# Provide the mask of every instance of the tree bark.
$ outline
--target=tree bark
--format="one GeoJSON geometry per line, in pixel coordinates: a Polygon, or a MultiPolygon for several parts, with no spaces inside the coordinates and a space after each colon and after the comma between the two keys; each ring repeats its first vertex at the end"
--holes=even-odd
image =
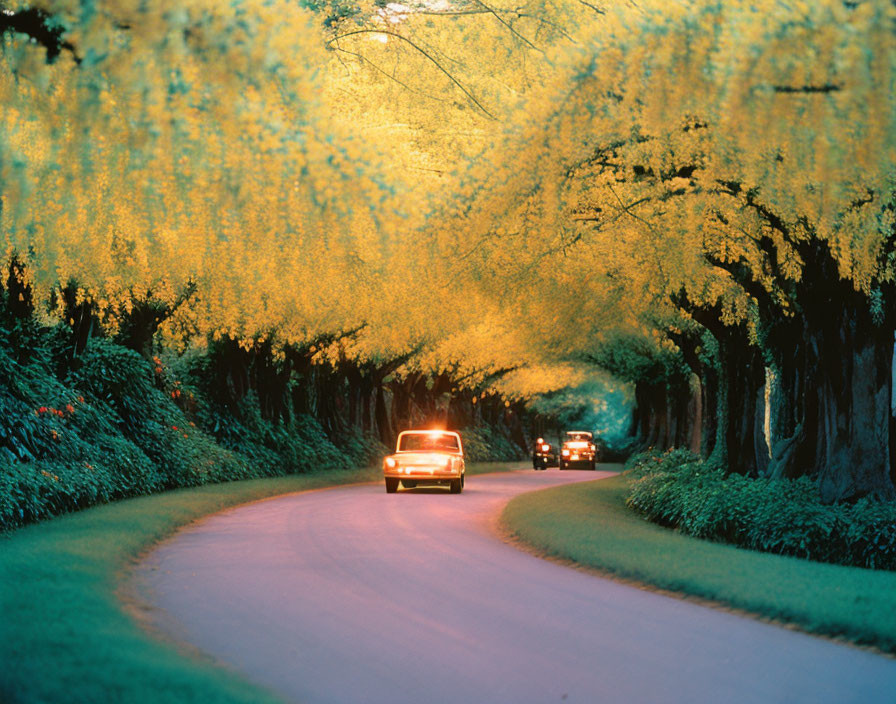
{"type": "Polygon", "coordinates": [[[820,380],[817,392],[821,437],[819,452],[818,482],[822,498],[825,502],[850,501],[869,495],[881,499],[894,499],[896,494],[890,473],[889,431],[890,427],[891,372],[893,356],[892,334],[876,334],[853,316],[843,315],[836,330],[829,330],[829,337],[818,345],[824,357],[819,360],[820,380]]]}

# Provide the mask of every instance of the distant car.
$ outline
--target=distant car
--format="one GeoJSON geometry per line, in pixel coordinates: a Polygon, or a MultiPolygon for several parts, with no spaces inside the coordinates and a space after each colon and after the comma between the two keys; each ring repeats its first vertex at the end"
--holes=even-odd
{"type": "Polygon", "coordinates": [[[567,431],[561,447],[559,465],[561,470],[577,467],[594,470],[599,459],[597,448],[593,441],[593,433],[586,431],[567,431]]]}
{"type": "Polygon", "coordinates": [[[398,436],[395,453],[384,458],[383,466],[385,484],[387,493],[396,493],[399,483],[406,488],[414,488],[420,485],[447,485],[452,493],[461,493],[464,487],[465,477],[465,464],[461,437],[457,432],[440,430],[412,430],[401,432],[398,436]]]}
{"type": "Polygon", "coordinates": [[[549,466],[553,466],[557,464],[557,453],[555,448],[551,444],[546,442],[543,438],[537,438],[533,451],[533,468],[536,470],[544,470],[549,466]]]}

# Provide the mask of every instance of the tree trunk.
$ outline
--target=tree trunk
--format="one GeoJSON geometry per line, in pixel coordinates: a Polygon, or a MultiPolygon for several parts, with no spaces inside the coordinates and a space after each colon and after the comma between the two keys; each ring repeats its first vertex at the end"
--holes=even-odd
{"type": "Polygon", "coordinates": [[[375,417],[377,430],[377,434],[381,442],[388,447],[394,448],[396,434],[390,421],[391,415],[388,408],[391,404],[391,393],[387,388],[382,385],[378,385],[376,389],[375,406],[375,417]]]}
{"type": "Polygon", "coordinates": [[[719,402],[718,397],[719,380],[717,368],[713,365],[708,364],[704,366],[701,378],[702,406],[702,423],[701,446],[703,457],[710,457],[716,445],[719,418],[718,411],[719,402]]]}
{"type": "Polygon", "coordinates": [[[756,415],[760,406],[758,401],[764,381],[765,369],[758,350],[750,343],[746,329],[742,326],[726,327],[724,335],[718,340],[721,365],[720,382],[725,385],[724,400],[726,407],[719,415],[720,436],[724,441],[723,456],[730,472],[750,476],[757,476],[757,428],[756,415]]]}
{"type": "Polygon", "coordinates": [[[701,444],[703,432],[703,401],[705,392],[699,376],[694,374],[690,385],[691,391],[688,404],[688,430],[687,445],[690,451],[697,455],[701,455],[701,444]]]}
{"type": "Polygon", "coordinates": [[[889,439],[891,387],[891,372],[893,357],[892,334],[875,333],[857,321],[862,317],[844,315],[836,335],[819,345],[825,357],[819,360],[820,382],[817,391],[821,438],[819,445],[819,488],[824,502],[853,500],[869,495],[882,499],[896,498],[896,492],[890,474],[889,439]]]}

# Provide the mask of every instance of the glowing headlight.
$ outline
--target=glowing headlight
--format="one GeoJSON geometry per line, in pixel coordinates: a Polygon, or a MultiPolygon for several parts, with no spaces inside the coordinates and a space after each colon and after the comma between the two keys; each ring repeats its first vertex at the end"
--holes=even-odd
{"type": "Polygon", "coordinates": [[[390,468],[395,468],[397,463],[395,459],[391,457],[387,457],[385,461],[386,466],[390,468]]]}
{"type": "Polygon", "coordinates": [[[564,456],[568,456],[570,453],[571,452],[567,449],[563,449],[560,453],[564,456]]]}
{"type": "Polygon", "coordinates": [[[444,467],[449,467],[451,463],[451,458],[446,456],[447,457],[443,457],[441,462],[444,467]]]}
{"type": "Polygon", "coordinates": [[[544,444],[541,446],[541,450],[544,452],[548,452],[550,449],[550,445],[548,444],[544,444]]]}

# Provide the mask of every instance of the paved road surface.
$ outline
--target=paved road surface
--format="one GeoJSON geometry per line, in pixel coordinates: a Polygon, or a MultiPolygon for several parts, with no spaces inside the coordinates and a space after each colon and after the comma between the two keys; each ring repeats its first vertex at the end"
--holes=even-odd
{"type": "Polygon", "coordinates": [[[745,618],[629,587],[535,558],[495,539],[492,520],[511,496],[543,487],[607,476],[583,471],[527,471],[471,477],[463,495],[425,489],[387,495],[381,485],[367,485],[292,495],[227,511],[184,531],[152,553],[137,571],[139,590],[153,605],[159,627],[295,702],[419,704],[446,702],[519,704],[556,702],[615,703],[876,703],[896,703],[896,661],[745,618]]]}

